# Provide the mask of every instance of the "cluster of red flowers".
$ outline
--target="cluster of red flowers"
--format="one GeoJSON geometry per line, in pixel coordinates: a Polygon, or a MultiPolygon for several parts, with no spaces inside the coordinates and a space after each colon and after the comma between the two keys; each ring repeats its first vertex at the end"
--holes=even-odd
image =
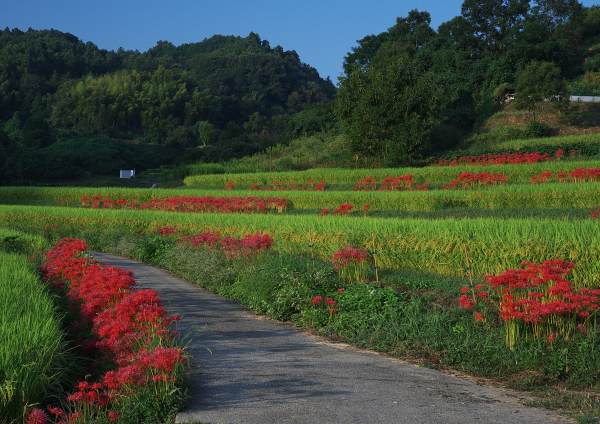
{"type": "MultiPolygon", "coordinates": [[[[462,288],[463,295],[460,300],[461,307],[470,308],[478,306],[480,302],[488,306],[495,302],[500,316],[507,324],[507,344],[513,345],[519,332],[515,327],[516,322],[521,322],[530,326],[534,336],[555,338],[559,334],[567,339],[572,337],[576,329],[584,334],[596,321],[589,319],[596,316],[600,303],[600,289],[593,290],[586,288],[576,289],[565,279],[574,267],[573,263],[560,260],[547,260],[544,264],[538,265],[527,262],[521,263],[526,269],[508,270],[500,276],[486,276],[486,282],[472,287],[467,286],[462,288]]],[[[483,320],[484,314],[477,312],[476,319],[483,320]]]]}
{"type": "MultiPolygon", "coordinates": [[[[328,208],[324,208],[318,215],[319,216],[326,216],[330,214],[335,215],[347,216],[351,213],[354,206],[350,204],[343,204],[338,206],[339,207],[331,211],[330,212],[328,208]]],[[[363,213],[364,211],[366,217],[366,211],[363,207],[363,213]]],[[[367,206],[367,211],[370,207],[368,205],[364,205],[367,206]]]]}
{"type": "Polygon", "coordinates": [[[159,227],[155,227],[155,232],[161,236],[163,236],[176,233],[178,230],[178,228],[171,226],[164,226],[160,228],[159,227]]]}
{"type": "Polygon", "coordinates": [[[382,181],[379,190],[377,187],[377,180],[371,177],[360,180],[357,181],[357,185],[351,191],[398,191],[402,190],[413,191],[413,190],[422,191],[428,190],[428,183],[426,182],[420,185],[412,179],[412,174],[408,174],[397,178],[387,177],[382,181]]]}
{"type": "Polygon", "coordinates": [[[506,184],[508,182],[508,178],[503,174],[491,173],[488,171],[479,174],[475,174],[468,172],[464,172],[460,174],[458,179],[453,181],[449,184],[444,184],[442,188],[443,190],[452,189],[459,187],[461,188],[470,187],[477,185],[481,186],[500,185],[506,184]]]}
{"type": "MultiPolygon", "coordinates": [[[[331,322],[332,316],[337,312],[335,308],[337,307],[335,300],[329,297],[327,297],[324,301],[323,303],[329,314],[329,319],[327,325],[331,322]]],[[[323,302],[323,297],[321,296],[316,296],[312,301],[313,305],[317,306],[318,304],[320,307],[322,300],[323,302]]],[[[342,288],[337,291],[343,292],[342,288]]]]}
{"type": "MultiPolygon", "coordinates": [[[[555,152],[555,157],[550,157],[547,153],[543,154],[538,152],[532,153],[506,153],[494,155],[492,154],[486,154],[478,156],[471,156],[455,157],[451,160],[441,159],[432,167],[453,166],[470,166],[493,165],[516,164],[531,164],[539,162],[558,160],[564,155],[565,151],[560,149],[555,152]]],[[[573,155],[574,151],[570,153],[573,155]]]]}
{"type": "Polygon", "coordinates": [[[336,251],[332,258],[332,260],[336,270],[339,270],[343,268],[347,268],[351,263],[359,264],[366,260],[368,256],[368,251],[365,249],[360,249],[355,246],[351,245],[345,245],[336,251]]]}
{"type": "Polygon", "coordinates": [[[597,210],[594,210],[590,211],[591,215],[593,220],[597,219],[596,218],[600,213],[600,205],[599,205],[597,210]]]}
{"type": "MultiPolygon", "coordinates": [[[[70,326],[77,331],[77,339],[86,354],[113,364],[116,369],[105,374],[99,383],[90,384],[86,381],[75,384],[77,390],[66,399],[79,411],[67,414],[59,408],[47,408],[58,423],[74,423],[90,414],[108,413],[109,419],[116,420],[119,414],[107,410],[125,396],[133,395],[138,387],[163,381],[160,387],[165,387],[164,381],[171,385],[164,390],[172,390],[186,361],[183,350],[178,347],[163,347],[174,343],[173,338],[178,334],[169,329],[170,325],[179,320],[179,316],[168,317],[156,292],[152,290],[134,290],[135,282],[130,271],[101,264],[82,255],[88,247],[83,240],[64,239],[44,255],[45,259],[41,269],[45,280],[56,288],[66,289],[71,308],[79,312],[80,321],[73,321],[70,326]],[[86,338],[85,334],[91,334],[91,338],[86,338]],[[90,412],[93,406],[96,412],[90,412]]],[[[46,423],[50,418],[42,409],[35,409],[28,414],[27,424],[46,423]]]]}
{"type": "MultiPolygon", "coordinates": [[[[328,312],[330,313],[334,313],[336,312],[335,307],[337,306],[336,301],[331,298],[327,297],[324,301],[324,304],[328,306],[329,308],[328,312]]],[[[321,296],[316,296],[312,301],[313,305],[317,305],[321,303],[322,300],[323,302],[323,297],[321,296]]]]}
{"type": "MultiPolygon", "coordinates": [[[[286,198],[262,197],[222,197],[216,198],[211,196],[203,197],[192,196],[190,197],[183,196],[164,199],[153,199],[148,203],[139,204],[133,201],[128,201],[124,199],[117,201],[112,200],[106,196],[93,196],[89,206],[98,209],[102,203],[102,209],[111,209],[119,207],[123,209],[134,209],[176,212],[199,213],[265,213],[269,210],[276,210],[281,213],[288,205],[286,198]]],[[[81,198],[82,207],[87,207],[90,199],[85,196],[81,198]]]]}
{"type": "MultiPolygon", "coordinates": [[[[559,173],[554,176],[555,180],[555,181],[568,182],[600,181],[600,169],[591,167],[586,169],[582,167],[574,170],[569,173],[559,173]]],[[[538,183],[550,182],[554,175],[550,171],[546,171],[538,175],[534,175],[530,181],[535,184],[538,183]]]]}
{"type": "Polygon", "coordinates": [[[367,218],[367,213],[370,208],[370,205],[366,204],[364,204],[363,207],[362,211],[365,218],[366,216],[367,218]]]}
{"type": "Polygon", "coordinates": [[[272,191],[287,191],[291,190],[296,191],[300,190],[303,191],[324,191],[325,181],[323,180],[319,183],[315,183],[315,181],[311,179],[307,184],[303,184],[301,185],[298,183],[286,181],[285,183],[278,181],[272,183],[273,187],[269,187],[259,186],[255,183],[250,186],[247,190],[272,191]]]}
{"type": "Polygon", "coordinates": [[[258,254],[267,250],[273,243],[273,239],[267,234],[261,235],[258,231],[253,235],[245,235],[240,239],[228,236],[221,238],[218,231],[212,232],[208,231],[195,235],[182,237],[177,245],[186,245],[196,249],[200,246],[206,246],[210,249],[218,249],[226,253],[228,258],[237,258],[241,256],[248,257],[258,254]]]}
{"type": "Polygon", "coordinates": [[[331,211],[332,216],[333,215],[338,215],[345,216],[349,215],[354,207],[353,205],[349,204],[341,204],[335,210],[331,211]]]}
{"type": "Polygon", "coordinates": [[[366,249],[360,249],[353,245],[347,245],[343,246],[336,251],[332,257],[332,261],[336,270],[339,272],[341,278],[346,279],[351,282],[354,281],[365,281],[366,277],[364,274],[364,270],[369,253],[366,249]]]}

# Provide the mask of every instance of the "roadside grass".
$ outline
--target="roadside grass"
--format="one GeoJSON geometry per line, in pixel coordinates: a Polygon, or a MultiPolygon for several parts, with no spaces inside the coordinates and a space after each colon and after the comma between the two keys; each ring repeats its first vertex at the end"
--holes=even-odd
{"type": "MultiPolygon", "coordinates": [[[[59,312],[47,287],[40,280],[33,264],[28,262],[25,254],[0,252],[0,422],[22,422],[27,408],[49,402],[57,402],[67,385],[71,384],[73,360],[69,353],[66,338],[63,332],[59,312]]],[[[24,234],[23,239],[32,238],[24,234]]]]}
{"type": "Polygon", "coordinates": [[[137,236],[121,232],[100,234],[91,245],[93,249],[149,262],[210,291],[236,301],[247,307],[281,321],[292,321],[296,325],[353,345],[383,352],[430,368],[458,370],[476,376],[493,379],[496,383],[544,395],[537,401],[539,406],[580,415],[580,420],[597,414],[599,406],[594,397],[585,402],[586,393],[600,389],[600,356],[595,353],[600,347],[600,339],[597,334],[581,335],[570,341],[556,339],[552,344],[540,339],[521,339],[512,351],[506,347],[504,330],[500,319],[484,324],[475,321],[472,311],[458,307],[461,286],[469,283],[466,278],[444,277],[428,271],[381,271],[379,283],[375,282],[374,271],[368,270],[366,276],[369,282],[349,281],[341,278],[330,263],[316,260],[314,267],[309,258],[283,253],[267,253],[249,262],[245,260],[229,260],[220,252],[201,248],[196,250],[176,245],[176,237],[164,237],[161,248],[150,251],[147,246],[157,238],[151,235],[137,236]],[[336,312],[332,315],[321,305],[315,305],[312,301],[316,296],[329,297],[336,302],[336,312]],[[570,390],[568,396],[557,396],[566,389],[570,390]]]}

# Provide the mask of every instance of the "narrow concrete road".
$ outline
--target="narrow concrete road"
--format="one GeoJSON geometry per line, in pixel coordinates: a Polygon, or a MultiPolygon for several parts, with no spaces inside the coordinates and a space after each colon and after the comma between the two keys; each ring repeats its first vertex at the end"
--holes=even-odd
{"type": "Polygon", "coordinates": [[[253,313],[234,302],[215,295],[162,271],[131,260],[94,252],[96,259],[134,272],[134,278],[142,287],[156,290],[170,313],[182,316],[179,328],[182,334],[197,334],[189,346],[193,359],[193,403],[178,415],[177,422],[278,424],[283,423],[437,423],[562,423],[575,422],[560,417],[549,411],[521,406],[518,402],[518,394],[509,390],[479,386],[473,382],[436,371],[415,366],[345,344],[329,343],[284,323],[278,323],[253,313]]]}

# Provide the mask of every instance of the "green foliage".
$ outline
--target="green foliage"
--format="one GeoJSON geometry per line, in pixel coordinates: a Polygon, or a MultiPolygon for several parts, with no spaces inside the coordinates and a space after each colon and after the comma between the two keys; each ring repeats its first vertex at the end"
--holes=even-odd
{"type": "Polygon", "coordinates": [[[285,124],[285,130],[286,136],[292,139],[297,139],[303,137],[308,137],[320,133],[335,133],[339,131],[337,122],[333,111],[335,103],[331,102],[326,104],[315,104],[300,112],[290,117],[285,124]]]}
{"type": "Polygon", "coordinates": [[[519,80],[515,97],[515,107],[518,109],[525,109],[533,113],[533,119],[535,122],[535,113],[540,107],[540,102],[549,101],[556,104],[568,102],[568,93],[566,87],[566,81],[561,77],[560,72],[557,66],[550,62],[542,62],[532,61],[524,70],[519,80]]]}
{"type": "Polygon", "coordinates": [[[215,137],[215,129],[213,125],[208,121],[200,121],[196,123],[197,127],[197,131],[201,141],[205,147],[207,143],[211,144],[215,137]]]}
{"type": "MultiPolygon", "coordinates": [[[[469,282],[463,278],[444,278],[429,272],[380,272],[380,283],[344,283],[338,277],[330,264],[317,261],[314,268],[309,258],[280,253],[266,254],[249,263],[244,259],[233,261],[223,259],[220,253],[204,249],[193,250],[175,245],[162,258],[158,265],[192,282],[278,320],[291,320],[296,324],[359,346],[387,352],[395,356],[422,359],[430,366],[449,366],[481,376],[494,377],[527,388],[559,383],[575,388],[597,388],[599,376],[598,340],[596,336],[577,335],[574,340],[557,339],[551,344],[541,340],[521,339],[511,351],[506,347],[498,316],[493,322],[478,323],[470,311],[458,307],[460,288],[469,282]],[[334,314],[327,310],[332,306],[312,302],[315,296],[328,297],[335,301],[334,314]]],[[[142,237],[133,237],[123,232],[116,232],[109,238],[95,238],[96,230],[89,228],[78,233],[93,241],[93,249],[122,254],[113,248],[125,240],[133,246],[145,242],[142,237]]]]}
{"type": "Polygon", "coordinates": [[[72,364],[72,359],[67,354],[67,347],[57,309],[47,288],[40,280],[32,264],[27,262],[26,256],[22,254],[11,254],[0,251],[0,338],[0,422],[21,422],[26,407],[47,401],[54,396],[58,397],[70,381],[69,368],[72,364]]]}
{"type": "Polygon", "coordinates": [[[336,114],[345,125],[348,135],[350,150],[357,154],[382,158],[388,166],[394,166],[410,164],[420,157],[425,148],[431,128],[438,122],[438,114],[441,101],[440,94],[429,78],[421,75],[408,58],[404,57],[384,67],[367,67],[366,72],[357,68],[347,77],[341,79],[335,107],[336,114]]]}
{"type": "MultiPolygon", "coordinates": [[[[253,32],[247,38],[215,36],[202,42],[177,46],[162,41],[145,53],[127,51],[107,52],[90,43],[84,44],[74,36],[56,31],[23,31],[5,29],[0,35],[0,123],[17,151],[9,156],[9,163],[0,165],[0,182],[14,181],[19,178],[57,179],[75,176],[78,163],[71,158],[52,171],[53,163],[31,150],[46,148],[56,143],[56,131],[50,129],[68,130],[83,138],[102,135],[117,139],[140,140],[181,150],[202,144],[209,145],[217,138],[225,143],[196,158],[205,162],[215,162],[250,155],[278,142],[285,142],[284,132],[285,118],[313,105],[333,100],[335,88],[330,80],[320,78],[315,69],[301,62],[295,51],[285,51],[279,46],[273,48],[253,32]],[[246,130],[241,126],[250,117],[260,117],[264,122],[252,122],[246,130]],[[231,122],[242,129],[233,135],[225,125],[231,122]],[[34,156],[31,162],[20,168],[24,158],[34,156]]],[[[172,163],[172,155],[165,155],[155,167],[172,163]]],[[[3,159],[7,147],[2,143],[3,159]]]]}
{"type": "Polygon", "coordinates": [[[155,265],[161,260],[162,256],[170,250],[175,244],[173,240],[165,236],[155,235],[140,238],[141,242],[138,242],[133,252],[133,256],[142,261],[150,263],[155,265]]]}
{"type": "Polygon", "coordinates": [[[182,180],[192,175],[229,174],[281,171],[301,171],[314,168],[334,167],[349,163],[350,153],[346,145],[344,136],[336,135],[335,129],[327,133],[319,133],[313,136],[299,138],[287,144],[278,144],[268,147],[263,151],[243,158],[227,157],[221,143],[201,149],[188,149],[184,155],[175,161],[176,165],[173,169],[164,169],[160,175],[161,183],[182,180]],[[220,163],[207,163],[206,157],[219,157],[223,159],[220,163]]]}

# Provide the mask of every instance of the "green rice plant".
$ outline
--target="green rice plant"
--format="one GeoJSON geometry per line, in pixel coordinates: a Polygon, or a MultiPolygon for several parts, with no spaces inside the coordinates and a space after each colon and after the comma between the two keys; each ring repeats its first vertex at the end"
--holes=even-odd
{"type": "Polygon", "coordinates": [[[515,140],[511,140],[498,143],[495,143],[493,147],[498,149],[513,150],[518,150],[528,146],[535,150],[535,146],[542,145],[555,145],[560,146],[569,143],[596,143],[600,142],[600,134],[586,134],[584,135],[564,136],[533,139],[515,140]]]}
{"type": "MultiPolygon", "coordinates": [[[[526,183],[462,190],[394,191],[343,192],[339,191],[286,191],[282,192],[262,191],[172,190],[122,189],[102,189],[91,191],[97,195],[108,196],[115,201],[122,198],[139,202],[149,202],[151,198],[160,198],[184,196],[211,196],[215,197],[249,195],[256,197],[267,197],[280,196],[286,198],[291,209],[313,209],[334,208],[342,204],[351,204],[355,206],[369,205],[371,211],[379,210],[418,211],[435,211],[452,208],[465,207],[487,209],[510,209],[596,207],[600,202],[599,184],[595,182],[571,183],[554,183],[534,184],[526,183]]],[[[46,199],[51,202],[71,196],[79,200],[70,202],[70,206],[78,206],[82,196],[90,197],[90,190],[85,188],[61,188],[45,189],[33,187],[9,187],[0,195],[21,201],[46,199]]],[[[5,197],[0,197],[1,202],[5,197]]]]}
{"type": "Polygon", "coordinates": [[[516,268],[524,261],[541,263],[548,259],[564,259],[576,264],[572,280],[575,286],[599,287],[600,261],[600,239],[594,235],[598,232],[598,222],[591,220],[566,221],[534,218],[518,219],[476,218],[467,220],[459,219],[430,220],[422,219],[379,219],[375,218],[301,215],[291,218],[285,215],[177,214],[166,212],[11,206],[0,206],[0,226],[25,226],[38,231],[46,225],[56,225],[62,228],[60,236],[80,235],[93,244],[99,237],[93,235],[114,232],[131,233],[135,230],[146,230],[169,225],[177,227],[181,235],[197,234],[208,229],[237,238],[257,231],[269,234],[275,241],[272,249],[309,255],[308,230],[312,230],[315,257],[328,261],[339,247],[345,244],[351,244],[359,248],[371,249],[373,232],[377,238],[378,266],[387,269],[429,270],[444,275],[462,277],[466,275],[464,249],[466,243],[475,276],[479,276],[516,268]]]}
{"type": "Polygon", "coordinates": [[[359,169],[355,170],[335,168],[312,169],[307,171],[290,172],[256,173],[190,176],[184,180],[185,186],[214,186],[224,189],[228,182],[238,183],[239,186],[249,186],[255,183],[260,186],[270,186],[276,181],[285,182],[285,181],[305,183],[311,180],[319,181],[324,180],[327,187],[332,184],[355,185],[357,181],[367,178],[376,178],[379,182],[387,177],[396,177],[411,174],[414,180],[420,183],[427,181],[431,184],[443,184],[457,178],[460,173],[467,172],[482,172],[486,171],[505,174],[510,183],[519,182],[528,182],[533,175],[546,171],[554,173],[569,172],[580,167],[600,167],[600,160],[556,161],[531,164],[471,166],[413,168],[393,168],[359,169]]]}
{"type": "Polygon", "coordinates": [[[25,255],[0,252],[0,422],[22,421],[26,408],[42,403],[50,397],[60,394],[61,385],[66,383],[69,364],[66,352],[66,344],[60,324],[60,320],[50,294],[37,275],[33,265],[28,262],[25,255]]]}
{"type": "Polygon", "coordinates": [[[47,243],[42,237],[17,231],[0,228],[0,252],[8,252],[24,254],[30,256],[43,250],[47,247],[47,243]]]}

